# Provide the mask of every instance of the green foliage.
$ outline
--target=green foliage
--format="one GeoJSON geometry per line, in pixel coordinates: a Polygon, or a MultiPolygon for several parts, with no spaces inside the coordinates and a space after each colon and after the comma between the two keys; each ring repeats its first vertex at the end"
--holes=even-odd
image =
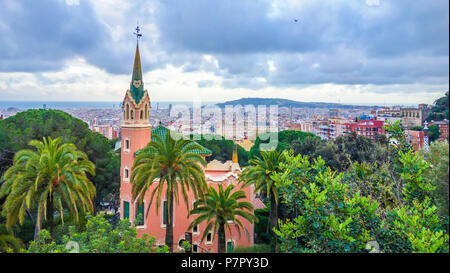
{"type": "Polygon", "coordinates": [[[192,245],[187,241],[183,241],[182,244],[181,248],[185,251],[183,252],[188,252],[192,250],[192,245]]]}
{"type": "Polygon", "coordinates": [[[0,253],[13,252],[19,252],[24,247],[22,241],[18,238],[15,237],[13,232],[12,230],[8,230],[5,225],[0,225],[0,253]]]}
{"type": "Polygon", "coordinates": [[[431,183],[423,174],[429,167],[431,163],[427,163],[419,154],[413,154],[412,149],[407,153],[399,152],[399,160],[402,164],[403,168],[402,169],[401,176],[403,180],[403,193],[407,201],[411,202],[416,199],[423,201],[430,192],[434,191],[435,187],[431,183]]]}
{"type": "MultiPolygon", "coordinates": [[[[261,152],[260,157],[255,157],[248,162],[252,164],[243,171],[239,179],[243,184],[243,188],[254,184],[256,192],[270,200],[270,209],[268,231],[271,231],[273,227],[276,227],[278,222],[278,210],[279,196],[278,189],[275,185],[275,182],[272,176],[279,172],[284,161],[284,154],[276,150],[271,151],[265,151],[261,152]]],[[[276,252],[276,236],[273,245],[273,251],[276,252]]]]}
{"type": "Polygon", "coordinates": [[[415,126],[410,129],[410,130],[415,131],[423,131],[423,127],[421,126],[415,126]]]}
{"type": "Polygon", "coordinates": [[[431,111],[428,117],[427,118],[428,121],[434,120],[435,121],[440,121],[444,119],[449,119],[449,94],[448,90],[445,94],[445,96],[438,99],[434,102],[434,106],[431,111]]]}
{"type": "Polygon", "coordinates": [[[449,252],[449,234],[444,234],[444,230],[440,229],[441,224],[438,216],[436,212],[438,207],[431,205],[430,199],[427,197],[421,202],[414,199],[412,206],[407,206],[396,209],[395,212],[398,216],[399,219],[393,222],[393,229],[401,236],[407,237],[412,246],[414,252],[424,253],[449,252]]]}
{"type": "MultiPolygon", "coordinates": [[[[311,133],[298,131],[289,130],[285,130],[278,133],[278,143],[276,148],[279,152],[287,149],[291,147],[293,143],[300,143],[304,141],[309,138],[313,139],[317,141],[321,141],[319,137],[311,133]]],[[[251,148],[250,153],[251,158],[257,156],[259,157],[261,153],[260,147],[261,143],[265,143],[268,141],[262,141],[262,139],[268,139],[269,133],[263,133],[256,138],[254,146],[251,148]]]]}
{"type": "Polygon", "coordinates": [[[371,196],[380,203],[380,205],[383,209],[388,210],[393,208],[400,204],[400,197],[401,191],[392,176],[388,164],[384,163],[378,164],[377,163],[371,164],[364,162],[360,163],[354,161],[348,171],[344,173],[343,179],[352,189],[352,191],[360,191],[363,196],[371,196]]]}
{"type": "Polygon", "coordinates": [[[431,125],[427,128],[429,128],[428,135],[430,143],[431,142],[433,142],[437,140],[440,136],[440,130],[438,125],[431,125]]]}
{"type": "Polygon", "coordinates": [[[334,170],[341,171],[347,170],[352,162],[371,162],[385,162],[387,158],[386,140],[381,137],[378,137],[376,143],[367,138],[353,133],[352,134],[344,135],[337,137],[336,139],[324,142],[317,138],[307,137],[302,142],[293,142],[291,147],[295,155],[300,154],[308,156],[312,160],[320,157],[324,159],[327,165],[334,170]]]}
{"type": "Polygon", "coordinates": [[[376,214],[379,206],[378,202],[368,197],[361,196],[359,192],[352,193],[349,186],[342,182],[343,174],[338,174],[325,166],[325,162],[320,158],[314,161],[314,164],[310,164],[308,157],[299,155],[295,156],[291,153],[285,152],[286,162],[283,166],[283,174],[274,176],[278,189],[282,193],[283,201],[291,210],[300,215],[294,218],[279,222],[279,229],[275,229],[275,233],[280,237],[282,242],[280,247],[283,252],[363,252],[367,242],[373,239],[380,219],[376,214]]]}
{"type": "MultiPolygon", "coordinates": [[[[224,162],[232,159],[234,143],[232,140],[228,140],[221,136],[215,135],[207,135],[209,136],[202,135],[200,140],[196,140],[197,143],[208,149],[212,151],[212,155],[205,158],[207,161],[211,161],[215,159],[219,161],[224,162]]],[[[240,146],[238,146],[238,157],[240,166],[247,166],[249,161],[250,153],[240,146]]],[[[193,136],[199,138],[201,136],[193,136]]]]}
{"type": "Polygon", "coordinates": [[[270,243],[271,235],[270,230],[268,230],[269,223],[270,207],[270,203],[266,201],[266,208],[262,209],[256,209],[254,212],[255,217],[256,217],[254,230],[255,232],[255,243],[258,244],[266,244],[270,243]]]}
{"type": "Polygon", "coordinates": [[[259,244],[261,245],[256,244],[253,246],[247,247],[241,246],[237,246],[233,251],[233,253],[270,253],[271,251],[271,246],[267,244],[259,244]]]}
{"type": "Polygon", "coordinates": [[[86,231],[79,233],[74,226],[70,227],[68,233],[64,235],[61,244],[51,240],[49,232],[45,230],[41,230],[36,241],[32,241],[26,252],[31,253],[66,253],[76,251],[75,249],[68,247],[70,242],[74,242],[78,244],[80,253],[150,253],[155,252],[164,253],[169,251],[166,247],[155,247],[155,237],[144,234],[142,238],[138,238],[136,229],[129,224],[128,220],[121,220],[114,230],[105,218],[103,214],[99,214],[95,217],[88,215],[87,218],[86,231]]]}
{"type": "Polygon", "coordinates": [[[429,197],[433,192],[434,186],[425,176],[430,165],[418,155],[411,152],[404,153],[400,151],[398,155],[400,166],[399,181],[395,180],[390,173],[389,165],[382,165],[380,170],[366,163],[354,163],[346,174],[333,172],[321,158],[310,161],[309,156],[295,155],[291,152],[285,152],[286,162],[281,164],[281,171],[272,176],[280,194],[281,201],[288,212],[286,220],[279,222],[279,228],[274,230],[281,242],[280,251],[287,252],[366,252],[373,248],[367,245],[373,241],[379,244],[381,252],[448,252],[448,216],[446,224],[437,212],[438,208],[434,205],[429,197]]]}
{"type": "Polygon", "coordinates": [[[430,194],[432,198],[438,207],[440,215],[448,217],[449,213],[449,146],[448,142],[433,142],[429,147],[428,152],[423,154],[427,160],[430,164],[430,168],[427,169],[424,173],[424,175],[428,181],[431,181],[431,184],[437,189],[430,194]]]}
{"type": "Polygon", "coordinates": [[[404,134],[403,130],[401,126],[401,121],[399,120],[394,122],[388,121],[387,120],[387,125],[384,126],[384,128],[390,135],[391,140],[392,138],[397,140],[401,142],[403,139],[404,141],[404,134]]]}
{"type": "Polygon", "coordinates": [[[40,230],[41,220],[49,215],[51,232],[53,236],[53,216],[56,209],[59,213],[63,224],[64,209],[68,209],[78,222],[79,216],[79,211],[93,211],[92,199],[95,195],[95,188],[88,178],[87,173],[94,175],[95,165],[87,159],[86,154],[79,150],[72,144],[61,144],[62,139],[58,138],[54,140],[44,138],[43,142],[37,141],[31,141],[29,145],[37,150],[22,150],[15,154],[13,166],[8,169],[3,176],[5,180],[0,189],[0,197],[7,197],[3,207],[3,212],[7,219],[6,224],[8,228],[12,227],[18,220],[21,225],[24,221],[27,210],[37,209],[37,225],[40,230]]]}

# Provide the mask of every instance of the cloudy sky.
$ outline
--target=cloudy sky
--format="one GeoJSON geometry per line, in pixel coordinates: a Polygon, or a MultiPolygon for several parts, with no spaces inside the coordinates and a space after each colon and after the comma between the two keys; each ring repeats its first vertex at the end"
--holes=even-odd
{"type": "Polygon", "coordinates": [[[121,101],[130,82],[136,42],[133,32],[138,20],[144,35],[140,43],[145,85],[153,101],[191,101],[195,97],[207,101],[222,101],[247,97],[275,97],[295,100],[352,103],[399,103],[404,104],[431,103],[449,89],[449,0],[443,0],[174,0],[0,0],[0,100],[77,101],[121,101]]]}

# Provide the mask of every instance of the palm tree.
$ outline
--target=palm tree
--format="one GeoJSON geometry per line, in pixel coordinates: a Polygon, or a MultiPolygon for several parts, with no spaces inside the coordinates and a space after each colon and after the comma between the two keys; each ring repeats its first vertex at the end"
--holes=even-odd
{"type": "Polygon", "coordinates": [[[282,152],[276,151],[261,152],[261,157],[255,157],[249,161],[250,166],[245,169],[239,179],[244,183],[243,187],[255,184],[255,191],[261,194],[266,194],[267,198],[270,199],[270,211],[268,229],[270,224],[270,231],[272,234],[275,241],[273,245],[273,251],[276,252],[277,239],[276,235],[272,230],[278,226],[278,192],[271,177],[274,174],[281,171],[280,167],[280,163],[284,162],[285,158],[282,152]]]}
{"type": "Polygon", "coordinates": [[[156,211],[157,215],[160,204],[164,185],[166,185],[166,196],[167,202],[166,213],[167,217],[165,241],[170,251],[173,251],[173,205],[175,200],[179,204],[179,197],[181,194],[189,210],[188,191],[192,190],[196,197],[201,196],[206,188],[206,183],[202,166],[206,166],[206,161],[197,151],[202,149],[203,147],[193,141],[184,139],[176,140],[172,138],[169,130],[166,130],[165,135],[161,136],[157,134],[152,134],[152,141],[144,148],[137,155],[132,168],[131,182],[133,185],[132,189],[133,203],[136,199],[142,205],[144,196],[151,186],[156,185],[152,190],[150,201],[147,207],[146,215],[148,215],[153,200],[156,194],[156,211]]]}
{"type": "Polygon", "coordinates": [[[235,222],[239,236],[241,235],[240,228],[245,228],[238,216],[242,217],[252,223],[255,218],[253,214],[253,206],[250,202],[238,200],[246,198],[245,192],[241,190],[231,193],[235,186],[231,184],[224,190],[221,184],[219,184],[218,192],[211,186],[210,186],[206,195],[202,198],[194,203],[194,208],[189,214],[200,214],[190,225],[188,229],[191,229],[204,221],[208,222],[201,238],[202,242],[207,235],[212,230],[215,235],[218,231],[218,253],[225,253],[225,245],[226,240],[225,235],[225,228],[231,232],[231,228],[229,221],[235,222]]]}
{"type": "Polygon", "coordinates": [[[74,144],[61,144],[62,138],[53,139],[49,137],[48,139],[44,138],[43,142],[35,140],[30,141],[29,145],[33,147],[38,151],[25,149],[18,152],[14,155],[13,165],[5,173],[3,177],[5,181],[0,189],[0,197],[7,196],[3,208],[7,218],[6,225],[9,229],[18,221],[22,225],[28,209],[33,208],[37,209],[37,217],[36,222],[37,230],[41,230],[41,222],[48,217],[51,237],[54,235],[54,220],[55,208],[59,211],[62,223],[64,224],[63,214],[64,208],[68,208],[77,223],[79,219],[79,212],[93,211],[93,205],[92,201],[96,192],[95,187],[87,177],[87,172],[95,176],[95,165],[89,161],[86,154],[76,148],[74,144]]]}

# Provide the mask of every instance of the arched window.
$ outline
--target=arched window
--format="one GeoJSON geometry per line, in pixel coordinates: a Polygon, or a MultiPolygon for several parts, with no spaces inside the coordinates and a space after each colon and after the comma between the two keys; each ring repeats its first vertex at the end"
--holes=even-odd
{"type": "Polygon", "coordinates": [[[126,106],[126,120],[129,120],[130,118],[129,113],[130,115],[130,108],[128,103],[126,106]]]}
{"type": "Polygon", "coordinates": [[[145,119],[148,120],[149,112],[148,114],[149,111],[147,103],[145,106],[145,119]]]}
{"type": "Polygon", "coordinates": [[[140,119],[142,120],[144,117],[143,118],[144,114],[142,109],[140,112],[140,119]]]}
{"type": "Polygon", "coordinates": [[[134,120],[134,110],[131,110],[131,112],[130,110],[131,120],[134,120]]]}

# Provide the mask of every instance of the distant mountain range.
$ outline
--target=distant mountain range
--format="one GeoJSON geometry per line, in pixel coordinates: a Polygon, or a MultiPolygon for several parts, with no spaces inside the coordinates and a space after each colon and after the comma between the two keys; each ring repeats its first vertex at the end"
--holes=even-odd
{"type": "Polygon", "coordinates": [[[302,102],[284,99],[272,98],[241,98],[241,99],[215,104],[222,108],[226,105],[233,105],[231,106],[240,105],[244,106],[247,105],[276,105],[279,107],[296,107],[300,108],[304,107],[315,108],[329,108],[352,109],[367,109],[374,108],[374,106],[349,105],[335,103],[313,102],[302,102]]]}

